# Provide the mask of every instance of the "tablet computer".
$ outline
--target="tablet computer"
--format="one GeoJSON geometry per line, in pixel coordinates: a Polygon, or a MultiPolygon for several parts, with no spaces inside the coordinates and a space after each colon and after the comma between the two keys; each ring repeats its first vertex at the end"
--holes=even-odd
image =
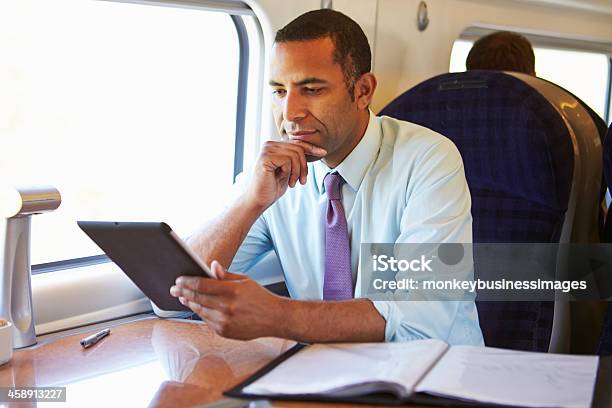
{"type": "Polygon", "coordinates": [[[169,290],[179,276],[186,275],[208,277],[213,277],[211,271],[200,259],[176,234],[165,222],[114,222],[92,221],[78,221],[77,224],[136,285],[140,290],[160,308],[167,311],[183,311],[189,309],[181,304],[178,299],[170,295],[169,290]]]}

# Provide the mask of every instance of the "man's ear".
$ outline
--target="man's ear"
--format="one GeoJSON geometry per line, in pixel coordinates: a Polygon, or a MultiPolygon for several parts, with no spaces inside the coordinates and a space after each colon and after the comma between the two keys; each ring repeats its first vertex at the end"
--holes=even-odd
{"type": "Polygon", "coordinates": [[[364,74],[356,81],[355,86],[355,99],[358,105],[359,110],[366,109],[370,104],[372,100],[374,92],[376,88],[377,84],[376,78],[373,73],[369,72],[364,74]]]}

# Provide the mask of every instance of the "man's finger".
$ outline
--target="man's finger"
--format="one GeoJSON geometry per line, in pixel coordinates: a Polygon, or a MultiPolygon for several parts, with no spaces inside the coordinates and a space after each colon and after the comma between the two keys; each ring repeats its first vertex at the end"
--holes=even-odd
{"type": "Polygon", "coordinates": [[[211,263],[211,271],[216,278],[220,280],[222,280],[225,278],[225,274],[226,270],[217,260],[213,260],[211,263]]]}
{"type": "MultiPolygon", "coordinates": [[[[316,161],[327,154],[326,150],[307,142],[299,140],[287,140],[280,142],[268,143],[268,154],[274,154],[279,155],[288,154],[288,150],[296,153],[299,166],[298,168],[293,160],[292,165],[292,179],[295,175],[295,180],[290,180],[289,186],[294,187],[294,183],[298,180],[303,184],[305,184],[307,180],[308,170],[307,163],[311,161],[316,161]],[[295,170],[299,168],[299,172],[295,170]]],[[[275,169],[280,166],[277,164],[275,169]]]]}
{"type": "Polygon", "coordinates": [[[217,260],[213,260],[211,264],[211,270],[219,280],[236,280],[245,279],[244,275],[229,272],[226,268],[224,268],[217,260]]]}
{"type": "Polygon", "coordinates": [[[303,172],[302,163],[305,163],[304,152],[299,148],[291,149],[289,145],[284,146],[284,150],[279,150],[278,155],[284,157],[291,163],[290,176],[288,181],[288,185],[293,188],[301,178],[303,172]]]}
{"type": "Polygon", "coordinates": [[[214,295],[222,295],[226,293],[230,290],[230,283],[226,281],[208,278],[193,276],[182,276],[177,278],[175,282],[176,287],[180,289],[187,289],[205,294],[214,295]]]}
{"type": "Polygon", "coordinates": [[[281,180],[286,179],[288,180],[291,174],[292,168],[292,164],[290,158],[287,156],[281,156],[277,155],[267,159],[264,163],[264,167],[269,171],[274,172],[276,176],[281,180]]]}
{"type": "Polygon", "coordinates": [[[299,178],[300,183],[303,185],[306,183],[308,171],[306,156],[302,149],[300,147],[300,152],[296,154],[300,164],[300,173],[297,175],[299,178]]]}
{"type": "MultiPolygon", "coordinates": [[[[177,293],[178,295],[179,301],[182,299],[202,306],[213,310],[225,311],[226,307],[225,303],[219,297],[210,295],[206,295],[186,289],[178,289],[177,293]]],[[[181,303],[185,304],[182,300],[181,303]]]]}
{"type": "Polygon", "coordinates": [[[299,157],[301,155],[293,151],[289,151],[286,153],[291,163],[291,173],[288,184],[291,188],[295,187],[295,186],[301,175],[302,170],[301,169],[301,161],[299,157]]]}
{"type": "MultiPolygon", "coordinates": [[[[300,166],[299,165],[300,171],[297,175],[296,182],[298,178],[301,184],[305,184],[306,183],[308,171],[306,150],[305,146],[298,144],[294,143],[280,142],[279,146],[286,150],[290,150],[295,153],[295,156],[300,166]]],[[[294,165],[294,169],[299,168],[294,165]]]]}
{"type": "Polygon", "coordinates": [[[323,157],[327,155],[327,151],[321,147],[299,140],[292,140],[287,142],[288,144],[290,143],[300,147],[304,149],[305,162],[313,162],[319,160],[323,157]]]}
{"type": "Polygon", "coordinates": [[[222,313],[216,310],[205,307],[195,302],[192,302],[184,298],[180,298],[182,304],[186,306],[196,313],[201,317],[208,323],[215,325],[218,320],[222,317],[222,313]]]}
{"type": "Polygon", "coordinates": [[[290,140],[285,143],[293,144],[302,147],[307,154],[315,156],[320,157],[327,155],[327,151],[320,147],[305,141],[301,140],[290,140]]]}

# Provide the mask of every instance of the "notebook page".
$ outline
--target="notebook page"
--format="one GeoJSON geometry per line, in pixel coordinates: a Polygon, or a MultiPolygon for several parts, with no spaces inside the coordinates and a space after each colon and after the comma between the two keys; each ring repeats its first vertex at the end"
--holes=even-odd
{"type": "Polygon", "coordinates": [[[533,407],[590,407],[596,379],[598,360],[597,356],[578,356],[517,351],[492,348],[480,348],[468,346],[456,346],[450,348],[416,388],[417,392],[425,392],[436,395],[475,401],[533,407]]]}
{"type": "MultiPolygon", "coordinates": [[[[440,340],[419,340],[405,343],[362,343],[318,344],[307,347],[283,362],[258,380],[244,388],[244,392],[254,394],[324,394],[353,385],[377,382],[395,382],[401,384],[409,393],[424,374],[444,352],[448,346],[440,340]]],[[[342,395],[347,395],[345,389],[342,395]]]]}

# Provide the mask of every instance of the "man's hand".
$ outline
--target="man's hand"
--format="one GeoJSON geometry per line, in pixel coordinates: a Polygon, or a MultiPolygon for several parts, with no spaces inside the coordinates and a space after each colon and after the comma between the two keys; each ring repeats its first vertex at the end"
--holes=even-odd
{"type": "Polygon", "coordinates": [[[267,141],[264,145],[256,162],[252,181],[247,192],[249,202],[265,209],[271,205],[285,193],[288,187],[295,187],[298,181],[302,184],[306,183],[308,172],[307,161],[317,160],[325,156],[327,152],[321,148],[304,141],[296,140],[278,142],[274,141],[267,141]]]}
{"type": "Polygon", "coordinates": [[[210,268],[217,279],[188,276],[181,276],[176,280],[176,284],[170,290],[171,295],[179,298],[182,304],[188,307],[202,318],[216,332],[224,337],[246,340],[261,337],[273,336],[280,337],[278,321],[283,309],[282,304],[283,298],[270,292],[248,277],[228,272],[217,261],[213,261],[210,268]]]}
{"type": "Polygon", "coordinates": [[[214,331],[224,337],[246,340],[262,337],[277,337],[303,342],[368,342],[385,341],[385,321],[369,299],[354,299],[342,301],[320,301],[294,300],[275,295],[246,276],[231,273],[224,269],[216,260],[211,263],[211,269],[218,279],[184,276],[178,278],[169,292],[205,320],[214,331]]]}

